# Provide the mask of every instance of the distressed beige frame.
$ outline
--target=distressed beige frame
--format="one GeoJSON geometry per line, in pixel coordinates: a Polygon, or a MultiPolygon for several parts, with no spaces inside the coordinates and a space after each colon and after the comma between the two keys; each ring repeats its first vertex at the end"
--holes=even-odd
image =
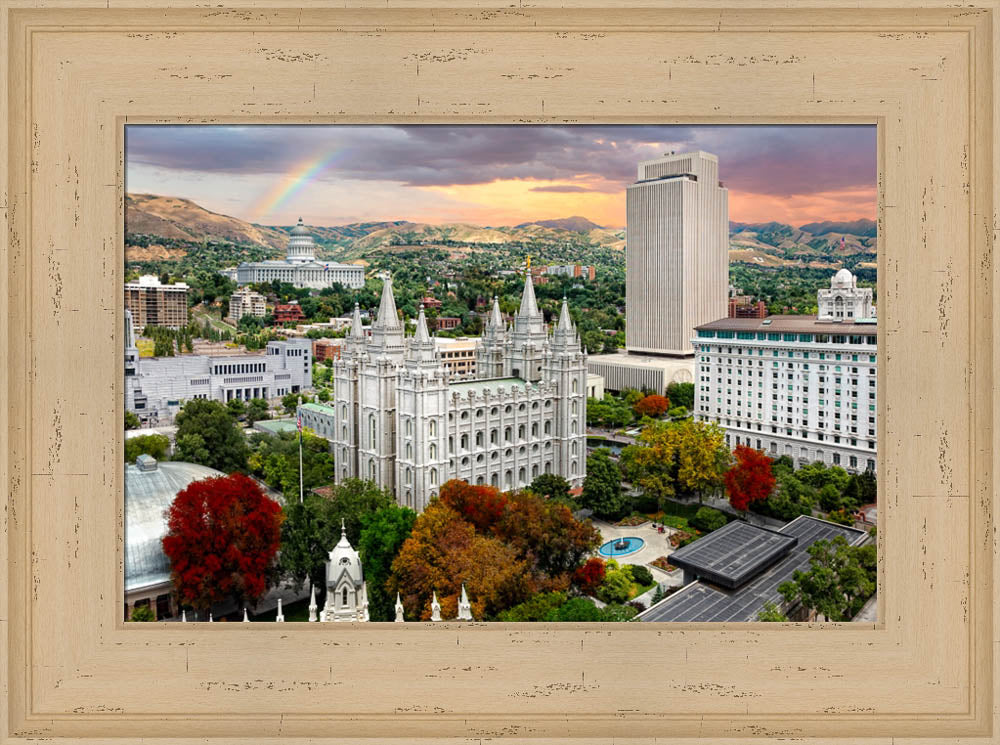
{"type": "Polygon", "coordinates": [[[874,7],[815,0],[784,9],[785,1],[552,0],[503,8],[501,0],[348,0],[338,8],[307,0],[193,2],[182,0],[0,0],[3,252],[0,256],[2,415],[0,465],[4,495],[0,557],[0,742],[122,743],[257,742],[460,741],[681,742],[805,738],[816,743],[992,743],[1000,736],[995,508],[997,323],[993,245],[997,238],[998,0],[950,3],[887,0],[874,7]],[[848,625],[516,625],[122,624],[122,135],[124,122],[871,122],[879,124],[880,623],[848,625]]]}

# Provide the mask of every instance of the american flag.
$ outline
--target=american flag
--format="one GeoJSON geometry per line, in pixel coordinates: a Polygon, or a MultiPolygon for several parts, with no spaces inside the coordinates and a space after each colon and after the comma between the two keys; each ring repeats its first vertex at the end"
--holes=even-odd
{"type": "Polygon", "coordinates": [[[846,244],[845,237],[846,236],[842,236],[841,239],[841,248],[844,249],[846,244]]]}
{"type": "Polygon", "coordinates": [[[297,428],[300,433],[301,433],[303,428],[302,423],[301,411],[297,411],[297,428]]]}

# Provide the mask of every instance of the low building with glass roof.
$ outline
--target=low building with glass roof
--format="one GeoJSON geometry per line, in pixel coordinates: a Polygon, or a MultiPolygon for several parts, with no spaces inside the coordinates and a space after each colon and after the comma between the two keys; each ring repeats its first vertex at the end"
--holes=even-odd
{"type": "Polygon", "coordinates": [[[169,561],[162,550],[162,540],[167,531],[166,513],[177,493],[193,482],[212,477],[225,476],[221,472],[203,465],[176,461],[157,462],[153,457],[143,454],[125,468],[125,619],[136,606],[149,605],[158,620],[173,618],[177,613],[177,605],[172,592],[169,561]]]}

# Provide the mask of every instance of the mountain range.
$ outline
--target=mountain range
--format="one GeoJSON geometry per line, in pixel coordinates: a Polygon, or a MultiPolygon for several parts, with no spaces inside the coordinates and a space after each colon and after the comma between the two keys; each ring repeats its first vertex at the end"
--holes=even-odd
{"type": "MultiPolygon", "coordinates": [[[[333,226],[309,226],[322,255],[345,261],[362,260],[371,253],[406,246],[440,246],[457,253],[520,244],[534,248],[585,244],[595,248],[623,250],[626,244],[624,228],[603,227],[582,216],[524,222],[514,226],[481,226],[463,223],[427,224],[401,220],[351,223],[333,226]]],[[[292,227],[260,225],[210,211],[185,198],[130,193],[126,197],[126,241],[129,261],[180,258],[199,244],[225,242],[261,248],[277,256],[283,253],[292,227]]],[[[819,266],[827,269],[849,256],[867,263],[873,262],[876,252],[875,222],[863,219],[849,222],[818,222],[796,227],[777,222],[755,223],[730,222],[730,260],[763,266],[819,266]]]]}

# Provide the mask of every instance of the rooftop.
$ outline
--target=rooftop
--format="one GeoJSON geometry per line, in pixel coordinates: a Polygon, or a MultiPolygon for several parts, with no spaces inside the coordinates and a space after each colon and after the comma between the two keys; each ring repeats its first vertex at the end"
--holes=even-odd
{"type": "Polygon", "coordinates": [[[297,425],[295,419],[274,419],[270,420],[259,420],[254,422],[253,429],[264,432],[268,434],[279,434],[283,432],[293,432],[297,431],[297,425]]]}
{"type": "Polygon", "coordinates": [[[514,377],[509,378],[496,378],[457,382],[449,384],[449,392],[464,395],[471,393],[482,394],[487,391],[493,392],[501,388],[508,390],[515,388],[519,388],[527,391],[528,385],[523,379],[514,377]]]}
{"type": "Polygon", "coordinates": [[[304,410],[328,416],[332,416],[335,415],[335,407],[321,403],[308,402],[310,403],[305,403],[300,407],[304,410]]]}
{"type": "Polygon", "coordinates": [[[798,542],[794,536],[754,526],[741,521],[734,521],[683,547],[671,554],[669,563],[694,573],[700,578],[731,589],[738,588],[765,568],[790,552],[798,542]]]}
{"type": "Polygon", "coordinates": [[[697,326],[695,330],[725,330],[742,331],[816,333],[834,334],[838,333],[875,334],[877,329],[876,319],[819,320],[814,315],[775,315],[764,318],[724,318],[697,326]]]}
{"type": "Polygon", "coordinates": [[[655,368],[673,370],[679,365],[689,366],[693,364],[693,356],[668,356],[650,355],[635,353],[613,353],[611,354],[588,355],[587,362],[602,363],[614,365],[634,367],[655,368]]]}
{"type": "MultiPolygon", "coordinates": [[[[795,571],[808,569],[810,562],[808,548],[819,539],[829,540],[840,534],[852,545],[860,545],[868,538],[865,531],[803,515],[782,527],[778,533],[796,539],[795,545],[784,557],[735,590],[713,584],[706,579],[693,582],[640,614],[637,619],[646,622],[752,622],[767,601],[779,606],[785,601],[776,588],[791,579],[795,571]]],[[[716,531],[684,548],[693,547],[720,531],[716,531]]],[[[679,555],[679,551],[671,555],[671,562],[679,555]]],[[[753,530],[765,530],[747,525],[753,530]]]]}

